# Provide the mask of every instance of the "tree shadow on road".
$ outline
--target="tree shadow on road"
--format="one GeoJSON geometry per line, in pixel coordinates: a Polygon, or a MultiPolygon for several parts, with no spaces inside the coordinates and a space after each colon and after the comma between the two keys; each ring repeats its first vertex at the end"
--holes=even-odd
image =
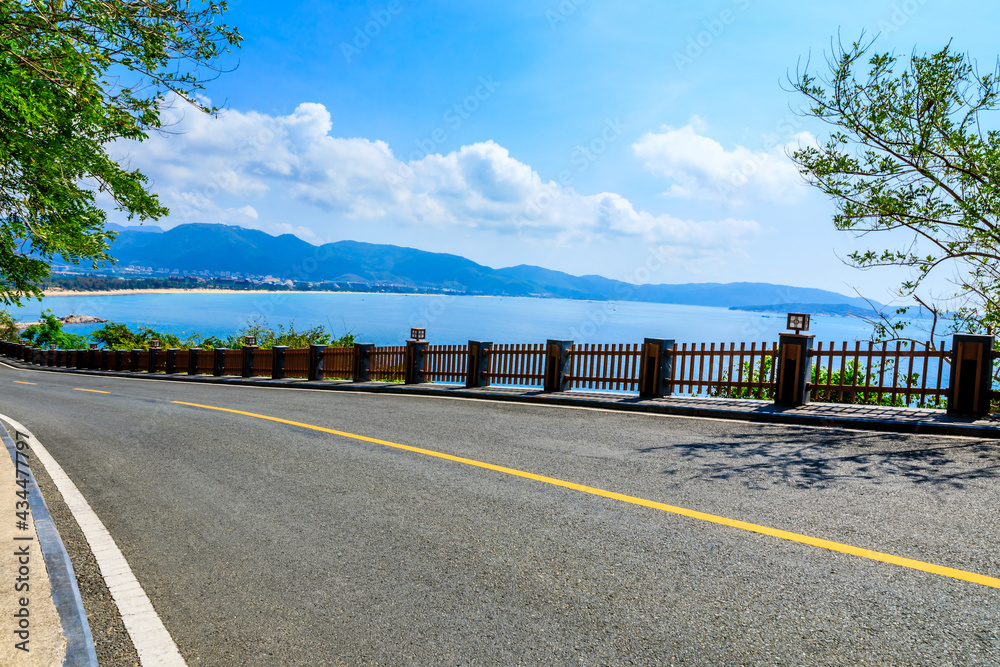
{"type": "MultiPolygon", "coordinates": [[[[691,442],[639,449],[644,454],[664,449],[680,454],[683,460],[701,465],[683,471],[697,479],[718,480],[742,479],[749,488],[762,489],[778,484],[799,488],[827,488],[841,481],[868,480],[876,484],[890,480],[906,480],[914,484],[961,489],[971,480],[1000,479],[1000,441],[923,438],[894,434],[832,431],[828,433],[804,430],[800,432],[788,431],[780,435],[736,433],[714,441],[691,442]]],[[[664,474],[675,475],[682,471],[665,469],[664,474]]]]}

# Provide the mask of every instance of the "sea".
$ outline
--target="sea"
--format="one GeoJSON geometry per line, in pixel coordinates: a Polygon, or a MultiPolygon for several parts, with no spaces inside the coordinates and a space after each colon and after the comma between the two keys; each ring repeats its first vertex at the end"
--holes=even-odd
{"type": "MultiPolygon", "coordinates": [[[[577,343],[641,343],[645,337],[671,339],[681,343],[774,342],[785,327],[785,313],[759,313],[711,307],[619,301],[601,301],[531,298],[355,293],[236,292],[103,295],[55,295],[9,309],[18,321],[36,321],[44,308],[59,316],[71,314],[88,315],[134,326],[143,325],[182,337],[232,334],[256,320],[265,319],[271,325],[292,325],[299,330],[322,324],[335,335],[353,334],[356,341],[381,345],[401,345],[409,336],[411,327],[424,328],[429,344],[463,344],[471,340],[499,343],[541,343],[548,339],[571,340],[577,343]]],[[[872,326],[858,317],[812,316],[809,331],[819,341],[847,342],[871,340],[872,326]]],[[[65,330],[84,335],[101,325],[67,325],[65,330]]],[[[924,340],[923,322],[916,323],[909,334],[924,340]]]]}

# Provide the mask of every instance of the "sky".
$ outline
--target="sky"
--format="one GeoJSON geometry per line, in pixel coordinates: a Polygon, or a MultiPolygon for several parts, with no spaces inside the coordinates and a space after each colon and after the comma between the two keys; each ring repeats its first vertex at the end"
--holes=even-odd
{"type": "MultiPolygon", "coordinates": [[[[169,130],[111,147],[114,155],[146,173],[172,214],[156,223],[166,228],[189,222],[218,222],[297,236],[315,244],[347,239],[458,254],[492,267],[532,264],[576,274],[597,274],[636,283],[767,282],[822,288],[888,302],[902,275],[891,269],[860,272],[841,261],[853,249],[884,246],[883,238],[856,239],[833,228],[834,203],[804,183],[785,152],[828,135],[829,128],[797,113],[804,101],[789,89],[788,77],[804,66],[822,75],[832,41],[877,35],[876,51],[934,52],[949,42],[990,69],[996,61],[1000,5],[933,0],[805,2],[747,0],[599,2],[595,0],[545,0],[486,3],[395,0],[362,2],[232,0],[225,21],[240,28],[243,48],[220,63],[227,71],[208,83],[203,95],[223,111],[212,118],[177,100],[163,113],[169,130]]],[[[132,225],[112,211],[108,220],[132,225]]]]}

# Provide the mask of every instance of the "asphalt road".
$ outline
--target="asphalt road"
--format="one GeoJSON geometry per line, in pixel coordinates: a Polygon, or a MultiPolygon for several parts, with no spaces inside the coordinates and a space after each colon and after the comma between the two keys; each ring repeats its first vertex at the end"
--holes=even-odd
{"type": "Polygon", "coordinates": [[[31,429],[75,482],[113,535],[189,664],[414,664],[1000,664],[1000,590],[716,524],[455,461],[283,423],[171,403],[181,401],[257,413],[429,450],[995,577],[1000,576],[1000,452],[995,441],[890,435],[462,400],[177,383],[0,369],[0,409],[31,429]]]}

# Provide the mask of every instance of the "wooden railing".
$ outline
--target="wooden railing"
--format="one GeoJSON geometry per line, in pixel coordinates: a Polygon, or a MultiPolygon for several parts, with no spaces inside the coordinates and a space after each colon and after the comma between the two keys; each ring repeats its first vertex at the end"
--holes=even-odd
{"type": "Polygon", "coordinates": [[[583,344],[572,349],[569,354],[571,361],[569,382],[572,388],[620,391],[637,391],[639,379],[639,363],[642,345],[636,344],[583,344]]]}
{"type": "Polygon", "coordinates": [[[353,378],[354,366],[354,350],[352,347],[334,348],[327,347],[323,353],[323,379],[329,379],[350,380],[353,378]]]}
{"type": "Polygon", "coordinates": [[[502,344],[493,346],[490,354],[491,362],[488,376],[492,384],[522,386],[542,386],[544,379],[545,357],[545,346],[541,344],[502,344]]]}
{"type": "Polygon", "coordinates": [[[673,375],[669,382],[674,394],[745,398],[772,398],[776,387],[775,362],[778,347],[777,343],[740,343],[738,349],[735,343],[730,343],[727,350],[726,343],[695,344],[683,343],[673,349],[673,375]]]}
{"type": "Polygon", "coordinates": [[[399,382],[404,381],[406,350],[405,346],[389,346],[387,347],[375,347],[371,350],[370,357],[369,376],[372,381],[399,382]]]}
{"type": "Polygon", "coordinates": [[[946,350],[943,340],[936,347],[932,341],[915,345],[898,341],[894,345],[857,342],[852,346],[845,342],[840,345],[819,343],[813,353],[813,367],[810,386],[813,399],[818,401],[925,407],[940,407],[947,393],[951,350],[946,350]]]}
{"type": "Polygon", "coordinates": [[[468,346],[464,345],[428,345],[424,353],[424,379],[428,382],[459,383],[465,383],[467,374],[468,346]]]}
{"type": "Polygon", "coordinates": [[[273,368],[273,355],[271,349],[257,349],[252,352],[253,360],[252,371],[251,375],[254,377],[271,377],[273,368]]]}
{"type": "Polygon", "coordinates": [[[286,349],[285,356],[285,376],[289,378],[304,378],[308,377],[309,365],[309,350],[306,348],[286,349]]]}
{"type": "MultiPolygon", "coordinates": [[[[648,357],[642,344],[581,344],[564,348],[558,388],[566,389],[635,392],[646,385],[640,367],[653,357],[665,375],[656,380],[662,395],[774,399],[779,391],[777,372],[781,351],[777,343],[684,343],[672,345],[659,341],[660,356],[648,357]]],[[[806,387],[814,401],[894,406],[945,407],[949,393],[952,350],[945,349],[945,341],[920,343],[819,343],[809,352],[806,387]]],[[[410,366],[410,381],[464,384],[469,378],[469,346],[411,344],[407,346],[284,349],[284,377],[355,381],[367,353],[368,380],[383,382],[404,382],[410,366]],[[423,357],[421,377],[418,358],[423,357]]],[[[489,384],[516,387],[549,387],[554,378],[545,372],[553,350],[542,344],[484,344],[482,361],[476,361],[475,373],[489,384]]],[[[217,350],[200,350],[193,368],[190,363],[193,350],[161,350],[156,350],[156,372],[165,372],[169,354],[175,374],[187,374],[192,367],[197,374],[237,376],[271,377],[276,358],[272,349],[253,349],[252,368],[244,368],[244,350],[223,350],[222,369],[216,367],[217,350]]],[[[90,350],[38,351],[1,340],[5,356],[66,367],[101,369],[104,362],[103,352],[90,350]]],[[[134,362],[140,372],[149,372],[149,350],[125,350],[121,357],[120,369],[130,370],[134,362]]],[[[107,357],[107,368],[114,371],[118,354],[112,350],[107,357]]]]}

